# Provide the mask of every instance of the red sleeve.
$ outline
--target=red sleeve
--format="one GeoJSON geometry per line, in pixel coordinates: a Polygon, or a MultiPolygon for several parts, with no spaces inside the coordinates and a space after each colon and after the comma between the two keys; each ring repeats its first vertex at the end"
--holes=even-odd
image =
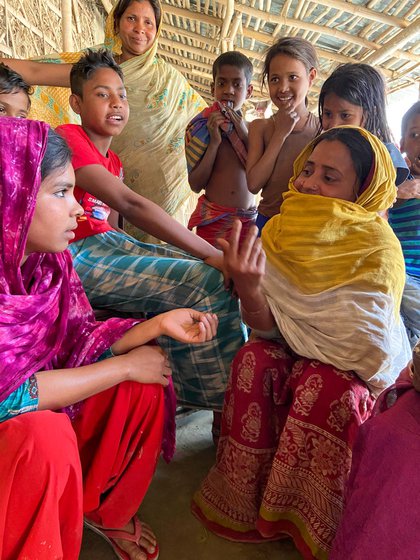
{"type": "Polygon", "coordinates": [[[71,125],[62,125],[56,128],[56,130],[67,142],[72,152],[72,164],[75,170],[89,165],[96,164],[103,165],[102,157],[94,145],[84,131],[81,126],[69,124],[71,125]]]}

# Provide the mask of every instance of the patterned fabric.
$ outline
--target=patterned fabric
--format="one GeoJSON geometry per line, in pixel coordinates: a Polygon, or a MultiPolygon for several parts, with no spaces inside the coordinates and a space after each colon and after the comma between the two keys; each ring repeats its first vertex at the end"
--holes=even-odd
{"type": "Polygon", "coordinates": [[[219,238],[228,239],[235,219],[239,219],[242,223],[240,242],[245,238],[250,228],[255,222],[257,214],[257,208],[253,207],[247,210],[238,208],[222,206],[213,202],[209,201],[205,195],[201,195],[198,200],[197,206],[190,219],[188,225],[189,229],[197,228],[197,234],[214,246],[218,247],[217,240],[219,238]]]}
{"type": "Polygon", "coordinates": [[[200,345],[185,345],[164,336],[157,341],[168,355],[171,363],[174,383],[180,402],[193,406],[221,410],[231,361],[246,339],[246,330],[240,319],[237,301],[225,290],[220,272],[178,249],[170,246],[145,244],[119,232],[112,231],[99,234],[71,244],[69,249],[73,257],[73,261],[93,308],[132,313],[159,313],[181,306],[192,307],[200,311],[217,313],[219,320],[217,336],[210,342],[200,345]]]}
{"type": "Polygon", "coordinates": [[[383,143],[363,129],[358,128],[359,133],[367,139],[372,148],[375,163],[373,171],[355,202],[298,192],[294,184],[313,148],[311,142],[295,162],[294,177],[290,180],[289,191],[285,194],[281,214],[271,219],[263,228],[262,239],[268,262],[264,285],[271,311],[283,336],[292,349],[300,355],[331,364],[340,369],[355,371],[376,394],[393,382],[410,357],[410,349],[399,311],[405,276],[404,262],[400,244],[389,225],[377,213],[388,208],[396,197],[395,170],[388,152],[383,143]]]}
{"type": "Polygon", "coordinates": [[[0,423],[11,418],[27,412],[37,410],[38,406],[38,390],[37,381],[35,375],[33,375],[23,383],[4,400],[0,402],[0,423]]]}
{"type": "Polygon", "coordinates": [[[355,445],[351,472],[346,495],[346,506],[333,545],[330,560],[361,560],[379,558],[391,558],[395,560],[415,560],[420,557],[420,543],[417,535],[420,522],[420,511],[418,507],[418,496],[420,492],[420,479],[418,475],[420,456],[420,394],[415,391],[411,382],[412,368],[420,377],[420,343],[413,350],[413,363],[408,365],[401,373],[395,385],[383,392],[376,403],[372,418],[361,427],[355,445]]]}
{"type": "Polygon", "coordinates": [[[344,488],[350,468],[353,444],[359,425],[368,418],[372,407],[372,399],[367,388],[353,372],[345,372],[313,360],[298,357],[287,347],[273,341],[257,340],[247,343],[236,356],[232,366],[232,374],[226,394],[216,463],[194,497],[193,511],[207,527],[221,536],[242,542],[259,542],[281,538],[283,534],[291,535],[304,558],[326,559],[342,511],[344,488]]]}
{"type": "Polygon", "coordinates": [[[222,126],[222,136],[227,137],[231,143],[241,163],[246,167],[247,150],[244,144],[238,135],[226,111],[222,102],[217,101],[211,106],[206,108],[191,120],[186,129],[185,142],[185,153],[187,161],[188,172],[190,173],[201,159],[206,151],[210,140],[210,134],[207,125],[207,121],[210,114],[216,111],[221,111],[225,116],[225,121],[222,126]]]}
{"type": "MultiPolygon", "coordinates": [[[[185,129],[188,123],[206,104],[199,94],[193,89],[179,71],[157,55],[159,29],[155,42],[148,51],[121,64],[130,107],[130,117],[122,134],[113,140],[112,148],[120,156],[124,168],[126,184],[134,191],[153,201],[170,214],[186,224],[191,210],[184,218],[184,206],[188,205],[190,198],[196,200],[189,186],[184,154],[184,143],[185,129]]],[[[53,127],[70,122],[79,122],[70,109],[68,103],[69,90],[62,88],[41,87],[36,89],[32,99],[31,117],[49,122],[53,127]]],[[[121,44],[113,29],[113,10],[108,16],[105,32],[105,44],[96,47],[107,47],[117,54],[121,53],[121,44]]],[[[81,57],[81,53],[63,53],[36,58],[37,61],[59,63],[65,62],[74,63],[81,57]]],[[[133,226],[128,226],[129,232],[144,241],[153,239],[133,226]]]]}

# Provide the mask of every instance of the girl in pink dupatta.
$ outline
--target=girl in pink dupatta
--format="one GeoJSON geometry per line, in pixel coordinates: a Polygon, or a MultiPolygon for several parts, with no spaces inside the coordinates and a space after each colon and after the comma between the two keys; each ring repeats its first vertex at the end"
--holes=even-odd
{"type": "Polygon", "coordinates": [[[152,530],[137,520],[136,513],[152,478],[161,448],[164,419],[164,387],[169,385],[170,370],[166,358],[158,347],[144,345],[161,334],[187,343],[211,340],[217,326],[216,317],[187,309],[178,309],[138,324],[131,320],[114,319],[97,323],[66,249],[76,226],[76,217],[83,211],[73,196],[74,178],[70,152],[65,142],[44,123],[3,117],[0,123],[0,448],[0,557],[4,560],[27,558],[41,560],[55,558],[77,560],[80,550],[83,521],[111,544],[118,558],[125,560],[158,558],[158,548],[152,530]],[[68,413],[57,412],[65,407],[68,413]]]}
{"type": "Polygon", "coordinates": [[[413,351],[413,360],[402,372],[396,384],[382,393],[374,409],[374,417],[361,427],[356,441],[344,512],[332,549],[330,560],[381,560],[388,558],[394,560],[418,560],[420,556],[420,541],[418,534],[420,523],[420,510],[418,504],[420,489],[419,467],[420,457],[420,346],[418,342],[413,351]]]}

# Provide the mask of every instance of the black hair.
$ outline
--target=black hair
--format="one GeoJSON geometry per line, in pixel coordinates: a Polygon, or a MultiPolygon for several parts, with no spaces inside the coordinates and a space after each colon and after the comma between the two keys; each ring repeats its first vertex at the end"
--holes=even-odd
{"type": "Polygon", "coordinates": [[[217,57],[213,64],[212,72],[213,74],[213,80],[215,81],[218,73],[222,67],[227,65],[236,67],[244,71],[247,87],[251,82],[253,74],[253,66],[251,62],[248,57],[237,51],[229,51],[224,53],[223,53],[217,57]]]}
{"type": "Polygon", "coordinates": [[[374,163],[374,153],[371,145],[367,139],[355,128],[343,127],[337,127],[329,130],[318,136],[314,142],[313,149],[322,141],[338,141],[345,145],[349,150],[351,157],[360,186],[363,186],[371,170],[374,163]]]}
{"type": "Polygon", "coordinates": [[[402,118],[401,127],[401,138],[403,139],[405,136],[411,120],[418,114],[420,114],[420,101],[418,101],[412,105],[403,116],[402,118]]]}
{"type": "Polygon", "coordinates": [[[118,29],[121,18],[125,12],[133,2],[148,2],[151,6],[154,12],[156,23],[156,29],[158,29],[160,25],[161,19],[161,8],[159,0],[119,0],[114,9],[113,17],[114,19],[114,32],[118,34],[118,29]]]}
{"type": "Polygon", "coordinates": [[[115,61],[111,52],[106,49],[101,49],[97,50],[87,49],[82,57],[73,66],[70,73],[70,80],[71,92],[82,98],[83,88],[83,84],[90,79],[91,79],[96,71],[101,68],[109,68],[115,71],[123,82],[124,80],[123,73],[119,65],[115,61]]]}
{"type": "Polygon", "coordinates": [[[16,72],[6,65],[0,62],[0,94],[16,92],[17,91],[23,91],[27,95],[28,99],[28,103],[30,106],[30,96],[32,93],[32,87],[16,72]]]}
{"type": "Polygon", "coordinates": [[[370,132],[375,135],[384,142],[392,142],[392,135],[388,125],[385,111],[386,103],[385,81],[380,73],[370,65],[362,63],[347,63],[338,67],[324,83],[319,96],[318,110],[321,123],[325,98],[328,94],[334,94],[352,104],[362,108],[364,115],[364,122],[363,127],[370,132]]]}
{"type": "Polygon", "coordinates": [[[271,62],[276,55],[283,54],[300,61],[304,65],[308,74],[313,69],[317,69],[319,65],[317,54],[313,45],[305,39],[298,37],[285,37],[280,39],[270,47],[266,54],[262,75],[262,86],[265,86],[265,81],[269,74],[270,66],[271,62]]]}
{"type": "Polygon", "coordinates": [[[48,131],[48,137],[46,149],[41,164],[41,179],[42,181],[57,169],[64,169],[71,162],[72,154],[70,149],[64,138],[60,136],[57,132],[50,128],[48,131]]]}

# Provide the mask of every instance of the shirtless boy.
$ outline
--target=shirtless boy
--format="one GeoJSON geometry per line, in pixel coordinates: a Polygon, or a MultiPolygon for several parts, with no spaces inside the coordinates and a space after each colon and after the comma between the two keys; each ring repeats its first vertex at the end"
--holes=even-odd
{"type": "Polygon", "coordinates": [[[190,187],[194,192],[199,193],[204,189],[205,193],[199,198],[197,207],[191,217],[188,225],[190,229],[196,227],[197,234],[216,247],[218,238],[228,238],[235,218],[239,218],[243,224],[242,233],[243,238],[257,217],[254,197],[248,190],[245,167],[246,163],[248,139],[248,130],[240,111],[245,100],[249,98],[253,90],[251,83],[253,69],[252,64],[247,57],[237,52],[226,52],[219,56],[213,64],[213,76],[212,93],[215,99],[215,103],[195,117],[187,127],[186,140],[186,153],[190,187]]]}

